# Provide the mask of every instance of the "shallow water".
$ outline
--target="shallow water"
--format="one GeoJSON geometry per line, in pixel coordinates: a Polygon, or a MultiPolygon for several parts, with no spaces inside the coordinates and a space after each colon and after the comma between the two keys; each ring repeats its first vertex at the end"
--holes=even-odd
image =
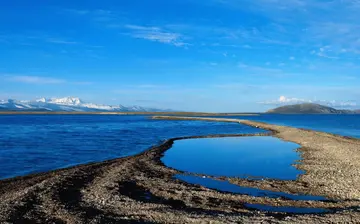
{"type": "MultiPolygon", "coordinates": [[[[215,176],[228,176],[253,179],[265,178],[287,180],[295,180],[302,172],[291,165],[300,159],[299,155],[295,150],[300,146],[294,143],[286,142],[273,137],[228,137],[221,138],[192,139],[176,141],[171,149],[166,151],[162,160],[165,165],[185,172],[215,176]]],[[[216,180],[209,178],[190,175],[184,175],[178,174],[173,177],[190,184],[197,184],[207,188],[229,193],[249,195],[255,197],[259,197],[280,198],[289,200],[316,201],[328,201],[325,197],[319,196],[295,194],[265,190],[255,188],[238,186],[227,181],[216,180]]],[[[332,212],[328,209],[314,208],[288,207],[280,207],[268,205],[254,204],[245,204],[244,206],[250,209],[272,212],[302,214],[323,213],[332,212]]]]}
{"type": "Polygon", "coordinates": [[[293,165],[295,161],[301,159],[299,155],[295,150],[301,146],[290,142],[285,142],[277,138],[271,137],[227,137],[225,138],[216,138],[194,139],[175,141],[173,147],[165,152],[164,156],[161,160],[167,166],[185,172],[203,174],[214,176],[222,176],[246,178],[265,178],[287,180],[295,180],[303,171],[297,170],[293,165]]]}
{"type": "Polygon", "coordinates": [[[307,214],[324,213],[328,213],[332,211],[328,209],[319,208],[315,208],[295,207],[280,207],[267,205],[257,204],[245,204],[245,207],[252,209],[264,211],[273,212],[289,213],[300,214],[307,214]]]}
{"type": "Polygon", "coordinates": [[[91,162],[97,162],[137,154],[169,138],[184,136],[220,134],[258,133],[266,131],[234,123],[209,122],[197,121],[169,121],[153,120],[143,116],[85,115],[0,115],[0,179],[61,168],[91,162]]]}
{"type": "Polygon", "coordinates": [[[231,193],[249,195],[255,197],[283,198],[290,200],[316,201],[327,201],[326,197],[318,196],[306,195],[294,194],[290,194],[282,192],[278,192],[266,190],[256,189],[258,188],[245,187],[239,186],[226,181],[215,180],[210,178],[204,178],[196,176],[184,175],[175,175],[175,178],[191,184],[197,184],[205,187],[211,189],[218,190],[218,191],[231,193]]]}

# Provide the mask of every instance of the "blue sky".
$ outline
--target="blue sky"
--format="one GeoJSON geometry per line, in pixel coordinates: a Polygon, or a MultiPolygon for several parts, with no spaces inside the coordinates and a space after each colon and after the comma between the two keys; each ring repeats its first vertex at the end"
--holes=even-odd
{"type": "Polygon", "coordinates": [[[247,111],[263,111],[278,105],[300,102],[318,102],[340,108],[360,108],[360,22],[360,0],[156,0],[51,0],[14,0],[0,2],[0,98],[10,98],[30,100],[40,97],[56,97],[75,96],[89,102],[108,104],[138,105],[192,111],[230,112],[247,111]]]}

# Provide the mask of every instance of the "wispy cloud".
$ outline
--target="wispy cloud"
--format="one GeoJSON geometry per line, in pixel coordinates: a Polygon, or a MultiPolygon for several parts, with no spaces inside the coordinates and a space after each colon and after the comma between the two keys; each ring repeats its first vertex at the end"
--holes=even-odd
{"type": "Polygon", "coordinates": [[[268,22],[258,26],[254,25],[250,26],[244,24],[236,26],[227,26],[222,23],[215,22],[211,25],[195,24],[169,24],[163,21],[151,26],[137,25],[126,25],[129,20],[124,13],[101,9],[94,10],[80,9],[68,9],[67,12],[81,16],[88,16],[91,20],[99,22],[106,27],[125,29],[131,37],[177,46],[188,46],[191,38],[191,45],[199,45],[207,47],[240,48],[255,49],[272,47],[297,48],[301,50],[308,47],[316,51],[315,55],[323,59],[336,59],[345,55],[360,54],[360,26],[356,21],[360,20],[359,8],[360,4],[358,0],[333,0],[329,1],[319,0],[225,0],[216,0],[198,1],[216,7],[220,5],[229,7],[232,11],[238,9],[244,11],[253,12],[262,17],[267,18],[268,22]],[[332,52],[321,52],[320,48],[326,46],[331,47],[332,52]],[[330,20],[326,19],[331,14],[334,19],[330,20]]]}
{"type": "Polygon", "coordinates": [[[81,15],[86,15],[90,13],[90,11],[88,10],[72,9],[65,9],[64,11],[74,14],[81,15]]]}
{"type": "Polygon", "coordinates": [[[78,44],[78,42],[73,41],[69,41],[60,39],[52,38],[48,38],[47,37],[46,42],[57,44],[61,44],[70,45],[78,44]]]}
{"type": "Polygon", "coordinates": [[[81,44],[78,42],[74,41],[70,41],[63,37],[55,37],[52,35],[48,33],[42,32],[38,33],[40,32],[33,33],[35,32],[30,32],[26,34],[8,34],[0,35],[0,39],[2,39],[7,42],[14,44],[29,45],[33,45],[46,42],[46,43],[61,44],[81,44]]]}
{"type": "Polygon", "coordinates": [[[34,76],[22,75],[3,75],[3,78],[7,81],[24,83],[33,84],[62,84],[66,82],[66,80],[49,77],[34,76]]]}
{"type": "Polygon", "coordinates": [[[325,100],[316,100],[318,99],[312,100],[297,98],[289,98],[285,96],[280,96],[279,99],[275,100],[271,100],[260,102],[260,104],[263,104],[277,106],[290,105],[302,103],[314,103],[328,106],[338,108],[355,108],[357,105],[357,103],[352,101],[339,101],[333,100],[329,101],[325,100]]]}
{"type": "Polygon", "coordinates": [[[125,25],[126,29],[130,30],[129,35],[135,38],[145,39],[147,40],[173,45],[179,47],[187,46],[189,44],[184,42],[184,38],[181,34],[164,30],[164,29],[157,27],[147,26],[129,25],[125,25]]]}
{"type": "Polygon", "coordinates": [[[239,64],[238,62],[238,67],[242,69],[247,71],[248,72],[255,73],[261,75],[268,75],[266,74],[275,75],[280,75],[284,74],[283,70],[281,69],[273,68],[269,68],[265,66],[260,66],[252,65],[241,62],[239,64]]]}
{"type": "Polygon", "coordinates": [[[63,79],[51,77],[43,76],[24,75],[5,74],[1,75],[0,74],[0,79],[4,80],[2,81],[21,83],[29,84],[46,85],[44,84],[51,85],[63,84],[78,85],[90,85],[94,84],[92,82],[82,81],[71,81],[63,79]]]}
{"type": "Polygon", "coordinates": [[[81,9],[66,9],[61,12],[66,11],[64,12],[68,13],[81,16],[91,16],[95,18],[93,19],[98,19],[102,17],[109,16],[107,17],[112,17],[116,14],[114,12],[110,10],[98,9],[93,10],[81,9]]]}
{"type": "Polygon", "coordinates": [[[242,1],[234,0],[213,0],[216,4],[226,6],[234,10],[246,10],[268,18],[270,24],[264,24],[260,27],[235,30],[227,32],[230,38],[250,39],[271,45],[287,45],[301,49],[305,47],[312,47],[317,52],[313,55],[316,55],[324,59],[338,59],[336,58],[360,54],[360,26],[358,22],[360,19],[360,15],[358,12],[360,8],[360,1],[356,0],[333,0],[329,1],[319,0],[289,0],[285,1],[281,0],[246,0],[242,1]],[[297,40],[291,44],[289,40],[297,40]],[[328,45],[328,50],[323,47],[328,45]],[[322,47],[326,51],[320,51],[322,47]]]}
{"type": "Polygon", "coordinates": [[[129,19],[124,18],[123,12],[114,11],[98,9],[96,10],[85,10],[71,9],[67,9],[66,12],[80,16],[85,16],[94,22],[103,26],[107,28],[119,30],[124,33],[134,38],[143,39],[151,41],[156,42],[167,44],[179,47],[185,47],[191,45],[184,40],[189,38],[180,33],[175,31],[169,27],[153,26],[149,26],[129,24],[123,22],[129,19]]]}
{"type": "Polygon", "coordinates": [[[12,34],[0,35],[0,44],[2,44],[2,40],[8,45],[17,45],[21,46],[21,49],[26,50],[28,47],[32,49],[39,49],[45,55],[57,56],[59,53],[63,55],[74,56],[78,56],[90,58],[103,58],[102,54],[104,51],[102,50],[103,46],[99,45],[94,45],[75,40],[71,37],[51,35],[51,34],[43,32],[34,33],[30,33],[26,34],[12,34]],[[51,48],[47,47],[51,45],[51,48]]]}
{"type": "Polygon", "coordinates": [[[156,95],[157,94],[164,94],[164,96],[169,96],[166,94],[187,94],[193,96],[193,94],[198,94],[202,91],[208,90],[200,87],[196,88],[197,87],[191,88],[192,87],[185,88],[181,85],[171,85],[143,84],[139,84],[137,85],[123,85],[118,88],[120,89],[114,89],[113,92],[115,94],[126,94],[124,95],[133,94],[139,94],[144,96],[144,94],[156,95]]]}

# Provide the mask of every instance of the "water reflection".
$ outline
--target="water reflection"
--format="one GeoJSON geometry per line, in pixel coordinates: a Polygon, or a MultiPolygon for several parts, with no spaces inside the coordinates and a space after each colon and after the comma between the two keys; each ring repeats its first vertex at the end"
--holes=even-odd
{"type": "Polygon", "coordinates": [[[162,161],[166,166],[186,172],[205,174],[213,176],[222,176],[246,178],[262,177],[274,179],[289,180],[295,180],[299,175],[304,173],[292,166],[296,161],[300,159],[299,155],[296,151],[299,145],[289,142],[285,142],[273,137],[262,137],[237,137],[217,138],[195,139],[176,141],[171,149],[167,151],[162,159],[162,161]]]}
{"type": "Polygon", "coordinates": [[[287,194],[289,193],[271,191],[267,190],[263,190],[255,188],[238,186],[227,181],[214,180],[214,179],[198,177],[197,176],[181,175],[176,175],[175,178],[191,184],[198,184],[207,188],[225,192],[240,194],[249,195],[255,197],[283,198],[285,199],[292,200],[316,201],[327,201],[326,197],[319,196],[305,195],[287,194]]]}
{"type": "Polygon", "coordinates": [[[328,213],[332,211],[328,209],[318,208],[314,208],[294,207],[290,207],[292,206],[286,207],[282,207],[266,205],[256,204],[245,204],[245,207],[252,209],[265,211],[272,212],[288,213],[301,214],[309,214],[324,213],[328,213]]]}

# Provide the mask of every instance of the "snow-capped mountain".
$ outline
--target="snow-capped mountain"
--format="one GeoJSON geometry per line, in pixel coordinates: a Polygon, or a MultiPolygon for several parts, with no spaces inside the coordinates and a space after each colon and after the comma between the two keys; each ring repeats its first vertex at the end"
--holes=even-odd
{"type": "Polygon", "coordinates": [[[34,101],[36,102],[41,103],[47,103],[63,105],[76,106],[81,105],[83,103],[79,98],[71,97],[66,97],[64,98],[53,98],[49,99],[45,98],[41,98],[34,101]]]}
{"type": "Polygon", "coordinates": [[[67,97],[63,98],[50,98],[52,99],[42,98],[31,101],[20,101],[11,99],[5,100],[0,100],[0,111],[56,111],[91,112],[102,111],[125,112],[148,112],[163,111],[167,111],[169,110],[164,110],[152,108],[148,108],[137,106],[132,106],[128,107],[121,105],[112,106],[108,105],[102,105],[91,103],[87,103],[76,97],[67,97]]]}

